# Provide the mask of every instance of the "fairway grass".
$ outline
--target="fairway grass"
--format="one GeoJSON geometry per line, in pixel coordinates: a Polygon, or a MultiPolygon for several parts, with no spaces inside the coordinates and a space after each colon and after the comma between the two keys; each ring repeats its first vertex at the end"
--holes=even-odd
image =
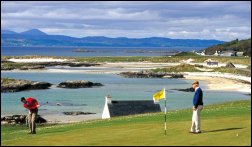
{"type": "Polygon", "coordinates": [[[215,145],[222,145],[226,146],[235,145],[251,145],[251,100],[243,100],[241,101],[229,102],[213,105],[205,106],[202,112],[201,121],[202,134],[194,134],[188,133],[191,125],[191,118],[192,114],[191,109],[186,109],[175,111],[169,111],[167,115],[167,135],[164,135],[164,113],[147,114],[132,116],[120,117],[104,120],[95,120],[70,124],[56,125],[44,125],[37,128],[37,135],[27,135],[28,128],[25,126],[1,126],[1,145],[19,145],[23,146],[44,145],[103,145],[109,146],[132,145],[157,146],[162,145],[166,146],[181,145],[194,145],[198,146],[215,145]]]}

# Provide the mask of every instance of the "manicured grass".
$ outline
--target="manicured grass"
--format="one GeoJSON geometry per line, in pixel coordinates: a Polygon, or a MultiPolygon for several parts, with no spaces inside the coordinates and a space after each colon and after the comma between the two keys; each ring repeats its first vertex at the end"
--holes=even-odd
{"type": "Polygon", "coordinates": [[[223,145],[227,146],[232,145],[251,145],[251,100],[244,100],[242,101],[230,102],[214,105],[205,106],[202,112],[201,118],[202,120],[202,129],[203,133],[199,134],[192,134],[188,133],[191,123],[191,116],[192,114],[191,109],[187,109],[176,111],[169,111],[167,115],[167,136],[164,135],[164,113],[147,114],[134,116],[121,117],[105,120],[96,120],[84,122],[60,125],[47,126],[38,126],[36,135],[27,135],[27,126],[1,126],[1,145],[24,145],[22,146],[31,145],[105,145],[109,146],[116,145],[147,145],[157,146],[162,145],[166,146],[179,145],[196,145],[200,146],[211,145],[223,145]]]}

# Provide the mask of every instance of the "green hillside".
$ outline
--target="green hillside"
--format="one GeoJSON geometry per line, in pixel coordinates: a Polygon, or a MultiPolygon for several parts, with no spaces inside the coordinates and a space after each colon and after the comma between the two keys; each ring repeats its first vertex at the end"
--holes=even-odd
{"type": "Polygon", "coordinates": [[[207,55],[211,55],[215,53],[217,51],[223,51],[232,50],[242,52],[244,52],[245,57],[246,56],[250,56],[251,58],[251,38],[243,40],[239,40],[237,39],[232,41],[217,45],[212,46],[205,49],[207,55]]]}
{"type": "Polygon", "coordinates": [[[182,145],[197,146],[220,145],[231,146],[242,145],[251,146],[251,100],[241,100],[243,101],[229,102],[220,104],[205,106],[201,114],[202,124],[201,123],[202,130],[202,134],[194,134],[188,133],[191,125],[192,109],[187,109],[176,111],[168,111],[167,118],[167,136],[164,135],[164,113],[147,114],[134,116],[123,117],[119,117],[107,120],[96,120],[84,122],[50,126],[39,126],[37,129],[37,134],[33,135],[27,134],[28,126],[1,126],[1,145],[43,146],[44,145],[62,145],[66,146],[75,145],[84,145],[95,146],[99,145],[108,146],[129,145],[140,146],[167,146],[182,145]]]}

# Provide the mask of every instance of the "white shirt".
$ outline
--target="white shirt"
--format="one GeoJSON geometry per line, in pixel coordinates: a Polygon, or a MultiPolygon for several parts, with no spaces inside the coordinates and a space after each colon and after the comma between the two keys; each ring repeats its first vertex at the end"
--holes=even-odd
{"type": "Polygon", "coordinates": [[[196,87],[195,90],[196,92],[199,87],[196,87]]]}

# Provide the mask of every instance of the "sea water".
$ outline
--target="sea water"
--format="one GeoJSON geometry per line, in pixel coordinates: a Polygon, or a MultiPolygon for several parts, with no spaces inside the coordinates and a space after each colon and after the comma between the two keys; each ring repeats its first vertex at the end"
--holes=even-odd
{"type": "Polygon", "coordinates": [[[169,51],[172,51],[170,50],[182,51],[186,51],[199,50],[205,48],[203,47],[7,47],[1,46],[1,55],[4,56],[20,56],[31,55],[52,56],[59,56],[80,57],[85,57],[106,56],[161,56],[174,55],[174,53],[169,51]],[[90,52],[75,52],[76,49],[80,49],[87,50],[90,52]],[[139,50],[144,52],[136,52],[139,51],[139,50]]]}
{"type": "MultiPolygon", "coordinates": [[[[20,100],[21,97],[32,97],[37,98],[41,106],[39,109],[39,114],[43,116],[44,115],[63,116],[63,112],[74,111],[79,111],[97,113],[92,119],[97,118],[101,118],[102,113],[105,101],[105,96],[110,95],[112,96],[112,100],[152,100],[152,96],[155,92],[164,88],[166,89],[167,103],[167,107],[168,111],[192,107],[193,92],[185,92],[174,90],[175,89],[183,88],[183,89],[191,87],[192,80],[178,79],[169,79],[147,78],[125,78],[115,74],[95,74],[73,73],[69,73],[41,71],[38,72],[34,71],[1,71],[1,78],[5,77],[19,79],[23,79],[37,81],[45,81],[54,84],[49,89],[39,90],[33,90],[10,93],[1,93],[1,116],[19,114],[27,114],[27,110],[24,109],[20,100]],[[71,89],[59,88],[56,85],[67,80],[86,80],[97,83],[101,83],[105,86],[100,87],[71,89]]],[[[208,90],[205,82],[201,80],[200,86],[203,90],[204,94],[204,104],[207,105],[222,102],[246,99],[250,99],[250,96],[240,92],[220,91],[216,91],[208,90]]],[[[162,110],[164,110],[164,101],[159,102],[162,110]]]]}

